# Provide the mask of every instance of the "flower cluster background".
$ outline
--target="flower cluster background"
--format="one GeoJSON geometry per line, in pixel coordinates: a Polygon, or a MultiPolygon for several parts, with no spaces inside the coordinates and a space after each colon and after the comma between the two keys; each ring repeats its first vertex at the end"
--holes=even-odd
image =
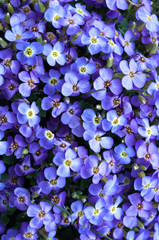
{"type": "Polygon", "coordinates": [[[158,19],[159,11],[159,2],[147,0],[86,0],[82,1],[62,0],[0,0],[0,7],[0,234],[2,240],[98,240],[102,239],[117,240],[159,240],[159,63],[159,23],[158,19]]]}

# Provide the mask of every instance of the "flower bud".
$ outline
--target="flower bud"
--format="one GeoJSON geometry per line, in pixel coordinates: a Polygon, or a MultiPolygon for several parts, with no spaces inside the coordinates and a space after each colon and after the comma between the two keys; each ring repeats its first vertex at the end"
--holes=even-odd
{"type": "Polygon", "coordinates": [[[138,173],[138,177],[143,178],[145,175],[146,174],[142,171],[138,173]]]}
{"type": "Polygon", "coordinates": [[[137,24],[136,28],[138,32],[141,32],[142,30],[146,25],[146,24],[142,22],[138,24],[137,24]]]}
{"type": "Polygon", "coordinates": [[[135,27],[136,27],[136,23],[134,22],[132,22],[130,26],[130,30],[133,31],[134,31],[135,27]]]}
{"type": "Polygon", "coordinates": [[[113,58],[108,58],[107,61],[106,67],[109,68],[111,68],[113,64],[113,58]]]}
{"type": "Polygon", "coordinates": [[[41,12],[44,13],[45,12],[45,8],[44,4],[40,1],[38,1],[38,5],[41,12]]]}
{"type": "Polygon", "coordinates": [[[8,13],[6,13],[5,18],[5,22],[9,24],[10,22],[10,14],[8,13]]]}
{"type": "Polygon", "coordinates": [[[7,5],[7,9],[10,14],[13,14],[14,13],[14,9],[10,3],[8,4],[7,5]]]}
{"type": "Polygon", "coordinates": [[[156,52],[158,48],[158,44],[156,43],[155,44],[154,43],[150,52],[152,53],[150,54],[154,54],[152,55],[156,54],[156,52]]]}
{"type": "Polygon", "coordinates": [[[26,155],[29,153],[28,149],[24,148],[22,152],[25,156],[26,155]]]}
{"type": "Polygon", "coordinates": [[[7,45],[7,41],[6,43],[1,37],[0,40],[0,44],[4,49],[7,45]]]}

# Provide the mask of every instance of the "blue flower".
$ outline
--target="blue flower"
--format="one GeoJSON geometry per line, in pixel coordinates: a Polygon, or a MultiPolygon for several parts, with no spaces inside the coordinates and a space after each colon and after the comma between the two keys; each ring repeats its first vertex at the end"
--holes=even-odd
{"type": "Polygon", "coordinates": [[[88,48],[89,52],[93,55],[98,53],[100,52],[102,48],[106,46],[106,40],[102,38],[101,39],[100,30],[94,27],[93,27],[89,30],[88,34],[90,35],[83,34],[81,38],[81,41],[83,45],[89,45],[88,48]]]}
{"type": "Polygon", "coordinates": [[[35,102],[32,102],[31,106],[29,108],[29,105],[27,103],[23,102],[24,103],[20,103],[18,107],[18,111],[19,111],[17,115],[18,122],[21,124],[26,124],[24,123],[28,122],[29,126],[32,127],[36,125],[40,122],[40,117],[36,115],[40,112],[39,111],[38,107],[37,107],[35,102]]]}
{"type": "Polygon", "coordinates": [[[22,65],[26,64],[30,65],[34,65],[36,62],[36,55],[41,54],[43,51],[43,45],[42,45],[38,42],[33,42],[31,43],[25,42],[21,43],[17,43],[16,46],[17,49],[21,51],[16,54],[17,59],[21,62],[22,65]]]}
{"type": "Polygon", "coordinates": [[[66,62],[66,58],[64,54],[63,55],[64,49],[64,44],[58,41],[58,43],[57,41],[53,47],[49,44],[46,44],[44,45],[44,49],[43,54],[47,56],[47,61],[50,66],[55,66],[57,61],[58,64],[63,66],[66,62]]]}
{"type": "Polygon", "coordinates": [[[133,148],[134,147],[127,147],[123,144],[120,144],[114,148],[115,153],[115,157],[118,161],[119,159],[120,164],[129,164],[131,161],[131,157],[134,157],[135,156],[135,152],[133,148]]]}
{"type": "Polygon", "coordinates": [[[54,8],[48,8],[45,13],[44,15],[45,19],[49,22],[52,22],[53,27],[58,29],[59,28],[61,27],[61,21],[60,21],[64,16],[65,18],[66,13],[67,13],[66,9],[60,5],[59,5],[54,8]]]}

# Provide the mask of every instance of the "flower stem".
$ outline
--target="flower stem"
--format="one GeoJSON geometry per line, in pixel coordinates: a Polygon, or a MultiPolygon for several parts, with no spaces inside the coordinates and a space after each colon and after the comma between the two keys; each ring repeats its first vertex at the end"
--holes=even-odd
{"type": "Polygon", "coordinates": [[[142,6],[144,6],[144,4],[138,4],[134,3],[130,0],[127,0],[130,4],[138,8],[142,6]]]}

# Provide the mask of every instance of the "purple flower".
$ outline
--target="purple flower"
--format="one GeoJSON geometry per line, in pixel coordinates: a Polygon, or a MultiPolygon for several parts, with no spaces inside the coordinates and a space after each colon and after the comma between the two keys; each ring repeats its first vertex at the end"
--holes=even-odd
{"type": "Polygon", "coordinates": [[[97,128],[101,128],[102,117],[101,116],[98,112],[97,116],[96,113],[91,109],[85,109],[82,114],[81,116],[83,121],[84,121],[83,124],[84,129],[86,130],[90,128],[96,130],[97,128]]]}
{"type": "Polygon", "coordinates": [[[44,46],[44,50],[43,53],[46,57],[47,55],[47,61],[50,66],[55,66],[57,61],[58,64],[63,66],[66,62],[66,58],[63,54],[64,50],[64,44],[58,41],[58,43],[57,41],[53,47],[49,44],[45,44],[44,46]]]}
{"type": "Polygon", "coordinates": [[[39,146],[39,144],[35,142],[34,142],[30,144],[29,147],[29,152],[31,153],[34,160],[34,165],[38,165],[39,164],[47,158],[48,156],[47,150],[39,146]]]}
{"type": "Polygon", "coordinates": [[[67,11],[67,13],[64,18],[61,19],[60,22],[62,26],[67,26],[66,34],[67,33],[69,35],[73,35],[80,31],[80,26],[78,25],[83,25],[84,23],[84,21],[82,17],[80,16],[82,15],[76,14],[75,14],[72,16],[71,12],[67,11]]]}
{"type": "Polygon", "coordinates": [[[77,72],[79,74],[80,78],[87,80],[91,79],[90,78],[90,76],[89,75],[94,73],[96,69],[96,67],[95,63],[91,62],[87,62],[87,59],[84,57],[79,57],[81,58],[77,58],[75,62],[71,64],[70,69],[71,67],[71,71],[77,72]]]}
{"type": "Polygon", "coordinates": [[[22,155],[23,150],[27,145],[26,141],[24,139],[20,134],[16,134],[14,138],[14,142],[13,139],[10,135],[7,140],[9,145],[9,147],[6,153],[7,156],[9,156],[13,154],[13,151],[17,159],[19,159],[22,155]]]}
{"type": "Polygon", "coordinates": [[[121,9],[122,10],[126,10],[128,8],[128,4],[126,0],[106,0],[106,3],[109,9],[113,10],[117,10],[117,8],[121,9]]]}
{"type": "Polygon", "coordinates": [[[29,217],[33,217],[30,222],[30,226],[33,228],[39,229],[44,225],[42,224],[47,224],[48,221],[52,219],[53,221],[53,216],[50,212],[51,208],[52,210],[52,205],[46,202],[42,202],[42,201],[38,204],[40,205],[32,204],[30,205],[27,210],[27,214],[29,217]]]}
{"type": "Polygon", "coordinates": [[[44,15],[45,19],[49,22],[52,22],[53,27],[59,29],[61,26],[61,21],[60,21],[64,16],[65,18],[66,13],[67,13],[65,8],[60,5],[57,6],[53,7],[55,8],[48,8],[45,13],[44,15]]]}
{"type": "Polygon", "coordinates": [[[37,131],[36,134],[37,138],[41,139],[39,141],[39,143],[43,148],[48,149],[52,149],[54,142],[54,135],[49,129],[48,131],[45,127],[44,129],[40,127],[37,131]]]}
{"type": "Polygon", "coordinates": [[[46,83],[46,84],[43,89],[44,93],[50,96],[53,96],[54,95],[56,90],[59,92],[61,91],[61,88],[64,82],[64,80],[62,79],[60,79],[61,73],[58,71],[51,69],[50,70],[48,75],[48,73],[40,77],[40,78],[42,82],[46,83]]]}
{"type": "Polygon", "coordinates": [[[106,204],[106,215],[104,216],[104,220],[111,221],[115,218],[115,219],[120,220],[121,220],[122,214],[123,216],[123,212],[122,208],[118,207],[118,206],[123,200],[119,195],[115,201],[114,203],[112,196],[111,198],[111,196],[107,199],[106,204]]]}
{"type": "Polygon", "coordinates": [[[149,123],[148,119],[144,118],[146,119],[142,119],[142,121],[143,127],[140,126],[138,129],[138,131],[141,136],[146,138],[146,142],[150,140],[151,139],[155,139],[155,138],[158,134],[158,129],[156,125],[154,125],[150,126],[149,123]]]}
{"type": "Polygon", "coordinates": [[[53,158],[53,162],[58,166],[59,166],[57,170],[57,175],[59,175],[61,177],[69,177],[71,174],[71,170],[75,172],[78,172],[80,169],[82,164],[82,160],[81,158],[77,158],[77,155],[75,151],[69,148],[68,148],[65,153],[61,152],[56,153],[55,157],[53,158]]]}
{"type": "Polygon", "coordinates": [[[86,217],[84,213],[83,207],[83,203],[79,200],[77,201],[76,201],[71,204],[71,208],[73,212],[72,215],[73,221],[75,221],[78,217],[79,221],[79,224],[82,225],[86,222],[86,217]]]}
{"type": "Polygon", "coordinates": [[[21,83],[19,86],[19,91],[23,97],[29,97],[31,93],[32,90],[36,87],[36,83],[39,83],[39,81],[35,75],[33,75],[35,74],[31,72],[30,75],[28,72],[24,71],[23,71],[19,73],[18,76],[21,81],[25,83],[21,83]]]}
{"type": "Polygon", "coordinates": [[[126,60],[122,60],[120,63],[120,68],[123,74],[125,75],[127,75],[122,78],[122,83],[123,87],[127,89],[128,90],[132,90],[134,88],[133,84],[138,88],[142,88],[144,85],[146,81],[146,75],[139,70],[137,64],[134,60],[135,59],[131,59],[129,65],[128,67],[128,64],[126,60]]]}
{"type": "MultiPolygon", "coordinates": [[[[139,178],[135,179],[134,184],[134,189],[139,191],[141,192],[141,196],[147,201],[151,201],[156,194],[154,194],[158,192],[156,191],[155,193],[155,190],[159,184],[159,180],[157,179],[152,179],[154,178],[147,176],[142,177],[144,178],[139,178]]],[[[158,198],[154,199],[157,200],[157,199],[158,198]]]]}
{"type": "Polygon", "coordinates": [[[131,161],[131,157],[134,157],[135,156],[135,152],[133,148],[131,147],[127,147],[123,144],[122,143],[120,144],[114,148],[115,153],[115,157],[120,163],[121,164],[129,164],[131,161]]]}
{"type": "Polygon", "coordinates": [[[152,202],[142,201],[141,197],[139,193],[134,193],[130,195],[128,195],[128,198],[132,205],[127,209],[125,213],[126,213],[127,216],[132,216],[137,217],[135,216],[140,215],[138,216],[144,219],[147,219],[150,215],[151,211],[153,207],[152,206],[152,202]]]}
{"type": "Polygon", "coordinates": [[[83,45],[89,45],[88,48],[89,52],[93,55],[96,54],[100,52],[102,48],[106,46],[106,40],[102,38],[101,38],[100,34],[100,30],[94,27],[93,27],[89,30],[88,34],[90,35],[83,34],[81,38],[81,41],[83,45]]]}
{"type": "Polygon", "coordinates": [[[19,232],[17,229],[8,229],[7,233],[3,235],[2,234],[1,240],[8,240],[15,239],[19,232]]]}
{"type": "Polygon", "coordinates": [[[28,123],[30,127],[32,127],[36,125],[40,122],[40,117],[36,115],[40,112],[39,111],[38,107],[37,107],[35,102],[32,102],[31,106],[28,106],[28,104],[24,102],[19,104],[18,109],[17,118],[19,123],[22,124],[28,123]]]}
{"type": "Polygon", "coordinates": [[[32,65],[36,63],[36,55],[41,54],[43,51],[43,45],[42,45],[38,42],[34,42],[30,43],[28,42],[24,42],[22,43],[17,43],[16,46],[17,49],[21,51],[16,54],[17,59],[21,62],[22,65],[27,64],[32,65]]]}
{"type": "Polygon", "coordinates": [[[95,90],[97,90],[98,91],[94,93],[91,95],[97,99],[97,100],[101,100],[105,98],[107,94],[108,89],[115,95],[117,95],[121,93],[122,92],[122,88],[121,81],[120,79],[115,79],[117,78],[112,79],[113,77],[113,70],[111,69],[106,68],[102,68],[99,70],[99,74],[100,76],[96,79],[95,80],[93,84],[95,90]],[[102,91],[99,91],[100,90],[102,91]]]}
{"type": "Polygon", "coordinates": [[[84,166],[82,166],[80,173],[81,173],[81,177],[85,179],[89,178],[89,177],[93,176],[92,182],[96,184],[99,183],[99,182],[104,175],[105,175],[106,167],[106,163],[104,161],[99,164],[99,162],[98,164],[99,160],[98,157],[94,155],[90,155],[89,158],[88,156],[84,162],[84,166]]]}
{"type": "Polygon", "coordinates": [[[90,85],[89,81],[85,79],[84,80],[79,77],[75,72],[69,72],[71,73],[66,73],[65,78],[65,82],[62,87],[62,91],[61,91],[64,96],[76,96],[80,94],[80,92],[83,93],[85,93],[89,91],[91,86],[90,85]]]}
{"type": "Polygon", "coordinates": [[[124,48],[124,50],[128,56],[131,56],[135,54],[134,48],[135,50],[135,45],[132,41],[131,43],[131,40],[134,40],[134,34],[131,30],[127,30],[125,34],[124,35],[124,39],[121,34],[119,37],[119,39],[121,43],[124,48]]]}
{"type": "Polygon", "coordinates": [[[4,132],[0,131],[0,151],[0,155],[2,155],[6,154],[8,147],[8,142],[6,141],[1,141],[2,140],[4,136],[4,132]]]}
{"type": "Polygon", "coordinates": [[[72,104],[69,104],[68,107],[67,111],[62,114],[61,119],[62,123],[64,124],[68,124],[70,128],[74,128],[78,126],[79,122],[79,118],[80,120],[79,116],[82,112],[82,111],[79,105],[78,101],[76,101],[72,104]]]}
{"type": "Polygon", "coordinates": [[[131,147],[135,145],[136,141],[136,138],[135,137],[138,131],[138,125],[136,120],[134,119],[132,119],[130,123],[131,124],[126,124],[125,128],[121,130],[119,130],[115,133],[120,137],[121,137],[125,136],[124,140],[126,145],[128,146],[132,146],[131,147]]]}
{"type": "Polygon", "coordinates": [[[107,119],[104,119],[102,123],[103,128],[105,131],[109,131],[111,128],[111,132],[114,133],[120,129],[127,123],[127,120],[125,116],[124,115],[118,116],[117,112],[115,111],[117,110],[109,110],[111,111],[107,112],[107,119]]]}
{"type": "Polygon", "coordinates": [[[12,192],[11,195],[9,197],[9,206],[11,207],[15,207],[23,211],[27,209],[30,204],[30,195],[29,191],[24,188],[18,187],[14,189],[14,195],[12,192]]]}
{"type": "Polygon", "coordinates": [[[25,156],[23,160],[19,163],[16,164],[14,169],[16,174],[18,175],[16,176],[24,176],[36,171],[35,169],[31,167],[31,162],[30,155],[26,155],[28,156],[25,156]]]}
{"type": "Polygon", "coordinates": [[[91,223],[95,225],[101,225],[103,221],[103,218],[106,213],[105,207],[105,203],[104,199],[101,199],[101,198],[96,202],[95,207],[89,206],[84,209],[84,212],[86,217],[90,222],[91,223]]]}
{"type": "Polygon", "coordinates": [[[5,82],[2,87],[3,94],[6,100],[10,100],[15,94],[18,90],[19,85],[18,82],[13,79],[8,80],[6,79],[5,78],[5,82]]]}
{"type": "Polygon", "coordinates": [[[21,42],[29,39],[33,37],[34,36],[31,31],[25,31],[26,29],[22,26],[24,25],[18,24],[16,26],[12,27],[12,32],[11,30],[7,30],[5,33],[5,37],[8,41],[13,42],[21,42]]]}
{"type": "Polygon", "coordinates": [[[140,144],[140,145],[136,147],[137,153],[137,157],[140,158],[144,158],[149,165],[149,163],[150,161],[152,165],[156,165],[156,162],[158,162],[159,155],[157,146],[152,142],[149,144],[148,145],[144,142],[140,144]]]}
{"type": "Polygon", "coordinates": [[[89,141],[89,145],[92,150],[97,153],[99,153],[101,149],[101,145],[104,149],[110,149],[113,145],[114,142],[112,138],[110,137],[103,137],[103,136],[105,133],[105,131],[100,130],[96,130],[96,131],[91,129],[87,129],[84,133],[83,136],[86,141],[89,141]]]}
{"type": "Polygon", "coordinates": [[[66,182],[64,177],[58,177],[57,179],[56,168],[54,167],[49,167],[44,170],[44,174],[45,178],[49,181],[42,181],[39,183],[39,187],[41,188],[43,193],[48,194],[53,190],[54,190],[54,191],[64,187],[66,182]]]}
{"type": "MultiPolygon", "coordinates": [[[[12,60],[13,53],[11,49],[7,49],[0,51],[0,59],[4,60],[2,61],[2,65],[4,66],[6,70],[5,73],[6,71],[5,75],[7,76],[11,76],[12,72],[14,74],[18,74],[20,68],[20,64],[19,61],[15,60],[12,60]]],[[[1,72],[3,70],[2,68],[1,72]]],[[[3,75],[2,72],[1,74],[3,75]]]]}
{"type": "Polygon", "coordinates": [[[0,105],[0,131],[6,131],[8,129],[12,129],[12,128],[17,121],[16,120],[15,114],[12,112],[8,111],[9,109],[9,107],[7,106],[1,107],[0,105]]]}
{"type": "Polygon", "coordinates": [[[19,240],[26,240],[30,239],[33,240],[37,240],[38,238],[37,229],[30,227],[27,222],[23,222],[21,225],[20,232],[17,236],[16,239],[19,240]]]}
{"type": "Polygon", "coordinates": [[[159,23],[156,15],[155,14],[151,15],[150,12],[151,11],[149,11],[143,6],[142,8],[141,6],[137,12],[137,17],[142,21],[145,23],[146,23],[146,28],[151,32],[158,32],[159,30],[159,23]]]}
{"type": "Polygon", "coordinates": [[[66,111],[67,107],[66,103],[62,102],[60,102],[61,96],[59,94],[55,94],[53,97],[47,96],[49,97],[44,97],[41,104],[42,109],[46,111],[47,110],[51,108],[52,108],[52,116],[55,118],[63,112],[66,111]]]}

